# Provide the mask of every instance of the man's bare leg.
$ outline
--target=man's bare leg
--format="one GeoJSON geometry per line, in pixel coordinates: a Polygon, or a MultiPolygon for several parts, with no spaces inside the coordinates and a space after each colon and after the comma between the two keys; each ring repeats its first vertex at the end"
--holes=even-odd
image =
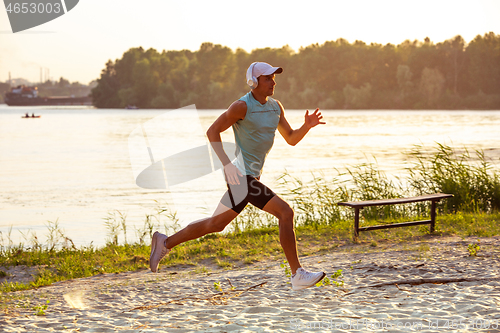
{"type": "Polygon", "coordinates": [[[169,249],[187,241],[201,237],[207,234],[221,231],[239,214],[220,203],[219,204],[214,213],[211,217],[192,222],[184,228],[176,233],[168,237],[164,245],[169,249]]]}
{"type": "Polygon", "coordinates": [[[279,232],[280,242],[291,269],[292,275],[295,274],[296,270],[301,267],[298,257],[293,221],[294,213],[290,206],[286,202],[276,195],[264,206],[263,210],[277,217],[279,221],[279,232]]]}

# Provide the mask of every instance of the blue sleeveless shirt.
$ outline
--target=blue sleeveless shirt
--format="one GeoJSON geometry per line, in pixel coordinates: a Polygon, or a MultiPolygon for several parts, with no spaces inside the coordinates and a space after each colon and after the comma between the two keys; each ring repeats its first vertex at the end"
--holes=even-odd
{"type": "Polygon", "coordinates": [[[250,92],[238,99],[245,102],[247,106],[247,111],[244,119],[238,121],[232,125],[236,144],[236,160],[235,165],[243,175],[249,175],[255,177],[259,177],[262,173],[262,169],[267,155],[272,147],[281,112],[281,109],[277,101],[269,97],[266,103],[262,104],[253,97],[252,92],[250,92]]]}

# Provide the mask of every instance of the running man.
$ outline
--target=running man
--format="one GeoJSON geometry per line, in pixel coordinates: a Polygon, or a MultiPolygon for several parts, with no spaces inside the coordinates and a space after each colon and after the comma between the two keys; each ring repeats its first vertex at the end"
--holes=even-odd
{"type": "Polygon", "coordinates": [[[288,204],[260,181],[264,161],[273,144],[277,128],[288,144],[293,146],[300,142],[310,129],[319,124],[324,124],[321,113],[318,108],[311,114],[306,110],[304,125],[297,129],[292,129],[285,117],[284,109],[280,102],[270,97],[274,94],[275,83],[275,75],[283,72],[282,68],[272,66],[263,62],[256,62],[251,64],[247,71],[247,83],[253,89],[244,96],[232,104],[208,129],[207,136],[213,148],[224,167],[224,172],[228,190],[224,195],[214,213],[211,217],[194,221],[170,237],[155,231],[152,239],[150,261],[151,272],[157,272],[159,262],[174,247],[186,241],[198,238],[210,233],[221,232],[245,207],[249,203],[277,217],[279,221],[279,238],[292,273],[291,282],[293,291],[313,286],[325,276],[325,272],[310,272],[302,268],[298,258],[293,220],[294,212],[288,204]],[[220,133],[226,130],[232,125],[235,137],[237,159],[233,162],[229,159],[222,146],[220,133]]]}

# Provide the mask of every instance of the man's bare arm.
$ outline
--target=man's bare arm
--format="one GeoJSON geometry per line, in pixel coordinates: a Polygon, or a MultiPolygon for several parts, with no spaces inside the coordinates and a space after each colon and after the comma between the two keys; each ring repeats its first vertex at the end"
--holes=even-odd
{"type": "Polygon", "coordinates": [[[239,120],[244,119],[247,109],[246,103],[238,100],[231,104],[227,111],[220,115],[215,122],[211,125],[206,134],[213,148],[224,167],[225,176],[228,183],[232,185],[239,184],[238,176],[242,176],[240,172],[231,162],[229,158],[223,149],[221,137],[220,133],[222,133],[239,120]]]}
{"type": "Polygon", "coordinates": [[[304,124],[300,128],[293,130],[286,119],[284,112],[284,108],[278,100],[278,104],[280,105],[281,110],[280,121],[279,119],[278,129],[280,133],[284,138],[287,143],[294,146],[301,141],[311,128],[319,124],[327,124],[321,121],[322,117],[321,113],[317,108],[311,115],[307,109],[304,124]]]}

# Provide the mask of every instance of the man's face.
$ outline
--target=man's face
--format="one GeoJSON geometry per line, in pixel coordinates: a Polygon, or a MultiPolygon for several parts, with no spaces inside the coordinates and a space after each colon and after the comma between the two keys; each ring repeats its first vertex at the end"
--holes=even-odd
{"type": "Polygon", "coordinates": [[[258,77],[258,85],[256,89],[254,89],[260,92],[266,96],[272,96],[274,93],[274,88],[276,84],[275,79],[275,74],[270,74],[272,75],[262,75],[258,77]]]}

